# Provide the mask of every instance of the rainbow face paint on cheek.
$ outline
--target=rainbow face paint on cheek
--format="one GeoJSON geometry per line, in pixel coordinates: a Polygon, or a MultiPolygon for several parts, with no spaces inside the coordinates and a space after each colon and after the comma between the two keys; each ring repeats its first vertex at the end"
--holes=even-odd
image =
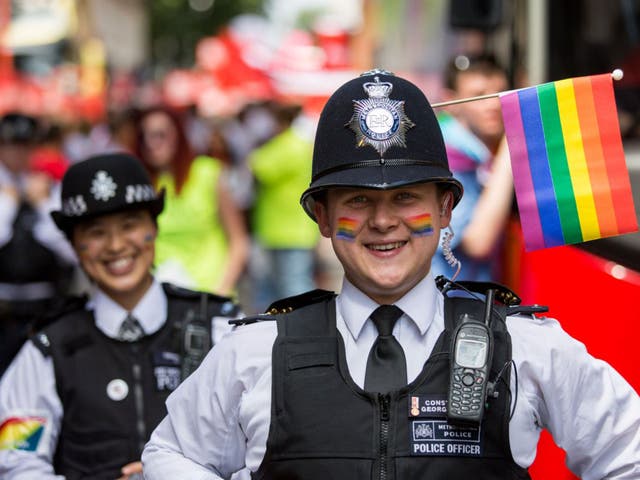
{"type": "Polygon", "coordinates": [[[355,237],[355,231],[358,225],[358,221],[354,219],[346,217],[340,217],[338,220],[336,238],[349,241],[353,241],[355,237]]]}
{"type": "Polygon", "coordinates": [[[431,219],[431,214],[426,213],[424,214],[418,215],[406,218],[406,222],[409,226],[412,231],[412,235],[417,236],[428,236],[433,235],[434,231],[431,219]]]}

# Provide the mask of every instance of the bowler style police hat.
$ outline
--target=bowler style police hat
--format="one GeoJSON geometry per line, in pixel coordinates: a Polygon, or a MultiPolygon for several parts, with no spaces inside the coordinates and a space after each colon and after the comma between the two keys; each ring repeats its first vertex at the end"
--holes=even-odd
{"type": "Polygon", "coordinates": [[[344,84],[330,97],[321,114],[316,134],[313,156],[312,177],[309,188],[302,194],[301,203],[307,214],[315,220],[313,209],[315,195],[329,188],[340,187],[357,187],[386,190],[426,182],[435,182],[446,185],[454,194],[454,207],[462,197],[463,189],[459,181],[453,178],[448,162],[441,130],[429,102],[421,90],[412,83],[385,70],[371,70],[344,84]]]}
{"type": "Polygon", "coordinates": [[[126,153],[116,153],[94,156],[71,166],[63,176],[61,195],[61,210],[51,212],[51,216],[58,227],[70,238],[74,226],[80,222],[101,215],[137,208],[146,208],[155,219],[164,208],[164,190],[157,194],[140,160],[126,153]]]}

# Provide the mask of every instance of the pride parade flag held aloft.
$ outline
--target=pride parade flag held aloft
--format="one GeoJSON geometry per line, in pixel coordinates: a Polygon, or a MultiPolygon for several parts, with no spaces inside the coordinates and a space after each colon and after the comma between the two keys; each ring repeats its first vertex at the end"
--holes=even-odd
{"type": "Polygon", "coordinates": [[[499,94],[511,159],[515,189],[526,249],[531,250],[576,243],[637,231],[638,227],[620,133],[611,74],[604,74],[563,80],[499,94]]]}

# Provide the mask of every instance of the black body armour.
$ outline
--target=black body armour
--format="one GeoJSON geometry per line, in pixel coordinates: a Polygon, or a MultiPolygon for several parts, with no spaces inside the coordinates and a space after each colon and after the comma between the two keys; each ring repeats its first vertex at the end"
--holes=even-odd
{"type": "Polygon", "coordinates": [[[68,480],[87,479],[112,480],[121,476],[120,469],[128,463],[140,460],[143,448],[151,433],[166,414],[165,400],[185,376],[181,367],[188,354],[184,351],[185,329],[188,325],[206,329],[209,349],[211,341],[211,317],[236,315],[236,307],[227,298],[186,290],[163,283],[168,302],[167,321],[160,330],[135,342],[122,342],[105,336],[95,325],[93,314],[84,308],[77,308],[64,314],[54,323],[35,335],[32,340],[38,348],[53,359],[58,394],[62,402],[64,413],[54,461],[55,472],[68,480]],[[203,296],[206,300],[206,321],[202,319],[203,296]]]}
{"type": "Polygon", "coordinates": [[[34,239],[33,230],[35,225],[37,214],[29,205],[23,202],[20,206],[13,225],[13,232],[11,240],[0,249],[0,282],[18,284],[47,281],[51,282],[59,294],[63,292],[71,278],[72,269],[61,265],[53,252],[34,239]]]}
{"type": "Polygon", "coordinates": [[[511,342],[503,318],[493,320],[494,351],[490,377],[493,382],[502,370],[502,380],[497,383],[498,397],[489,399],[481,426],[474,428],[463,428],[449,424],[446,417],[450,362],[450,342],[456,324],[464,312],[476,312],[481,319],[484,304],[476,300],[445,297],[445,327],[421,373],[408,386],[385,395],[365,392],[354,383],[348,372],[343,341],[335,326],[335,300],[325,300],[277,317],[278,335],[273,351],[272,407],[270,428],[264,460],[253,478],[286,480],[371,479],[401,480],[436,479],[529,479],[528,472],[513,461],[509,444],[509,363],[511,359],[511,342]]]}

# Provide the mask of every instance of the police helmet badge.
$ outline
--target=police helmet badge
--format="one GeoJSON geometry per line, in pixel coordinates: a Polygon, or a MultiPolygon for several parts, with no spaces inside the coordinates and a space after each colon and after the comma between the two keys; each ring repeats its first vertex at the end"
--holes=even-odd
{"type": "MultiPolygon", "coordinates": [[[[367,99],[353,100],[354,108],[354,113],[347,125],[356,133],[356,143],[358,147],[369,145],[376,149],[381,156],[392,146],[406,147],[405,136],[406,131],[416,125],[407,116],[404,109],[404,101],[393,100],[389,98],[394,86],[389,82],[382,82],[378,76],[374,76],[374,81],[364,83],[363,88],[368,95],[367,99]]],[[[393,75],[383,70],[368,72],[362,75],[369,75],[373,73],[393,75]]]]}
{"type": "Polygon", "coordinates": [[[96,200],[106,201],[115,196],[116,192],[117,186],[113,179],[107,172],[101,170],[96,173],[93,179],[90,191],[96,200]]]}

